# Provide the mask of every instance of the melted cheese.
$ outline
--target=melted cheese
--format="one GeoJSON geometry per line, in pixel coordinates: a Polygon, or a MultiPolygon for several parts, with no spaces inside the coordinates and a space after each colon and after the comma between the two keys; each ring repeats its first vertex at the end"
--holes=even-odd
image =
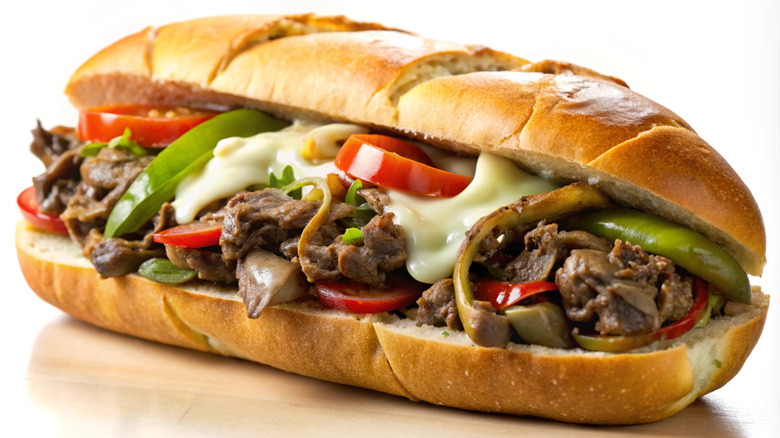
{"type": "MultiPolygon", "coordinates": [[[[413,195],[394,190],[387,190],[391,200],[387,210],[395,214],[394,221],[404,227],[406,236],[408,256],[407,267],[412,276],[421,282],[432,283],[452,275],[457,252],[467,230],[480,218],[500,207],[512,203],[522,196],[547,192],[558,188],[549,181],[520,170],[509,160],[484,152],[478,159],[458,157],[444,152],[425,147],[436,166],[458,173],[475,177],[472,183],[460,194],[451,198],[432,198],[413,195]]],[[[296,177],[324,176],[337,171],[331,160],[307,160],[302,157],[301,149],[305,139],[313,139],[321,151],[333,150],[351,134],[367,132],[362,126],[343,124],[319,125],[302,122],[297,122],[281,131],[264,133],[248,138],[230,138],[220,141],[214,151],[214,158],[207,163],[203,170],[188,177],[178,186],[173,204],[176,211],[176,220],[182,224],[192,222],[199,211],[214,201],[230,197],[252,185],[267,184],[271,171],[279,176],[286,165],[292,166],[296,177]]]]}
{"type": "Polygon", "coordinates": [[[391,201],[387,210],[395,214],[395,222],[403,226],[406,235],[408,258],[406,264],[408,271],[417,280],[426,283],[432,283],[452,275],[458,250],[465,237],[466,231],[479,219],[500,207],[511,203],[523,196],[548,192],[558,188],[553,183],[517,168],[510,160],[487,153],[482,153],[477,162],[474,179],[464,191],[452,198],[430,198],[413,195],[393,190],[388,190],[391,201]]]}
{"type": "Polygon", "coordinates": [[[230,197],[253,185],[268,183],[271,171],[279,177],[285,166],[290,165],[297,178],[326,175],[337,171],[331,160],[308,160],[301,157],[301,150],[304,140],[311,137],[323,150],[338,148],[337,144],[347,139],[351,134],[367,132],[367,129],[356,125],[342,124],[319,125],[302,122],[296,122],[290,126],[279,131],[262,133],[248,138],[228,138],[220,141],[214,150],[214,156],[200,172],[190,175],[181,182],[176,191],[175,198],[172,204],[175,209],[177,222],[181,224],[192,222],[200,210],[215,201],[230,197]]]}

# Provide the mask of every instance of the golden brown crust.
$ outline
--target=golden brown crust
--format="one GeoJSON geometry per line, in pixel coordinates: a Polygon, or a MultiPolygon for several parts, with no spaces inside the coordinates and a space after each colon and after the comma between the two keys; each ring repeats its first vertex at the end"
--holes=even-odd
{"type": "Polygon", "coordinates": [[[399,126],[405,130],[424,132],[447,143],[459,143],[471,149],[486,150],[512,158],[526,167],[549,176],[569,181],[584,180],[599,188],[616,200],[675,220],[700,231],[726,248],[750,274],[759,275],[764,264],[766,245],[763,220],[757,205],[748,188],[723,158],[701,138],[676,114],[629,89],[598,80],[572,75],[555,76],[536,73],[503,72],[499,73],[478,73],[433,79],[413,89],[402,98],[399,105],[399,126]],[[427,103],[436,100],[437,110],[432,112],[427,103]],[[476,125],[487,129],[474,130],[476,125]]]}
{"type": "Polygon", "coordinates": [[[16,236],[17,254],[23,272],[32,289],[43,299],[77,318],[108,329],[164,343],[257,361],[291,372],[408,397],[416,400],[473,410],[537,416],[578,423],[621,424],[649,422],[668,417],[705,394],[725,384],[739,370],[761,334],[768,306],[768,297],[755,289],[753,306],[737,305],[731,310],[732,316],[711,321],[707,328],[694,330],[682,338],[629,354],[608,354],[511,344],[508,349],[486,348],[473,345],[462,331],[443,334],[443,330],[428,326],[418,327],[411,321],[385,314],[362,317],[319,308],[316,303],[294,303],[268,308],[258,320],[249,320],[235,290],[198,286],[184,288],[157,284],[135,276],[101,279],[67,237],[37,231],[20,221],[16,236]]]}
{"type": "Polygon", "coordinates": [[[762,217],[749,190],[725,161],[676,114],[623,86],[623,81],[578,66],[553,60],[530,64],[521,58],[484,48],[429,40],[369,23],[357,23],[341,17],[293,16],[238,16],[205,18],[144,31],[113,44],[85,63],[72,77],[66,91],[76,107],[113,103],[155,103],[193,105],[216,104],[254,107],[286,117],[308,117],[356,122],[409,135],[461,152],[492,151],[512,157],[528,170],[562,180],[588,180],[624,204],[640,207],[684,223],[723,245],[751,275],[760,275],[765,263],[765,235],[762,217]]]}
{"type": "MultiPolygon", "coordinates": [[[[725,161],[676,114],[625,87],[621,80],[566,63],[547,61],[531,64],[521,58],[484,48],[439,42],[339,17],[298,16],[211,17],[145,30],[121,40],[90,59],[73,75],[66,91],[76,107],[113,103],[250,106],[282,116],[352,121],[419,138],[462,153],[489,151],[510,157],[529,170],[559,180],[587,180],[623,204],[637,206],[691,226],[726,247],[749,273],[759,274],[765,262],[765,235],[761,214],[747,188],[725,161]]],[[[248,319],[234,292],[164,286],[132,276],[120,279],[100,279],[91,267],[40,251],[50,238],[23,225],[16,230],[19,260],[29,284],[42,298],[78,318],[106,328],[165,343],[249,359],[308,376],[370,388],[418,400],[483,411],[542,416],[564,421],[609,424],[649,422],[667,417],[733,378],[758,340],[766,315],[769,298],[756,289],[753,303],[673,342],[658,343],[637,353],[617,355],[558,350],[512,344],[508,350],[476,347],[463,332],[450,334],[391,316],[356,317],[302,303],[271,307],[257,320],[248,319]]]]}

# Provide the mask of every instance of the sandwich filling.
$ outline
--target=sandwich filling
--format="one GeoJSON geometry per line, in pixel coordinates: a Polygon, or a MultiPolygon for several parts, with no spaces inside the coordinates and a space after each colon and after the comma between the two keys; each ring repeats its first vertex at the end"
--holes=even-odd
{"type": "MultiPolygon", "coordinates": [[[[267,306],[297,300],[318,300],[322,305],[360,313],[390,311],[421,324],[466,331],[478,345],[505,346],[508,341],[612,351],[629,350],[660,339],[678,336],[718,313],[729,297],[729,289],[742,289],[746,283],[745,274],[727,254],[710,243],[697,243],[717,270],[693,255],[682,256],[652,239],[660,233],[695,233],[638,211],[649,236],[601,231],[600,223],[620,230],[629,217],[601,194],[582,183],[564,187],[524,171],[507,159],[483,152],[478,158],[456,156],[427,146],[373,134],[358,125],[257,120],[275,128],[224,136],[209,146],[181,145],[207,128],[212,136],[230,122],[225,114],[200,123],[166,148],[140,146],[129,131],[102,144],[79,139],[74,129],[35,127],[32,149],[48,169],[34,180],[38,213],[60,219],[102,277],[114,277],[136,273],[161,282],[206,281],[237,285],[251,319],[259,317],[267,306]],[[615,212],[608,218],[586,216],[591,212],[615,212]]],[[[237,126],[243,116],[234,114],[237,126]]]]}

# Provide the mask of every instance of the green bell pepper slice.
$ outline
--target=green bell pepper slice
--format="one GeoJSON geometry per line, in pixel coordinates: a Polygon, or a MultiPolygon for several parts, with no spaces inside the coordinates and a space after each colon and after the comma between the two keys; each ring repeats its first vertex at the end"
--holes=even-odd
{"type": "Polygon", "coordinates": [[[747,304],[751,303],[751,293],[749,281],[745,272],[732,256],[719,246],[699,233],[660,217],[648,213],[626,208],[617,208],[605,210],[594,211],[571,217],[563,224],[566,229],[580,229],[610,240],[620,239],[643,247],[646,251],[666,257],[696,276],[700,277],[710,283],[731,300],[747,304]]]}
{"type": "Polygon", "coordinates": [[[117,203],[109,216],[104,233],[105,239],[136,231],[158,212],[164,202],[172,198],[179,183],[188,175],[201,169],[213,156],[213,151],[218,141],[230,137],[248,137],[263,132],[280,130],[290,124],[285,121],[274,118],[254,110],[240,109],[220,114],[194,127],[165,148],[136,179],[117,203]]]}
{"type": "Polygon", "coordinates": [[[611,205],[608,199],[598,190],[584,183],[574,183],[545,194],[523,197],[519,201],[499,209],[480,219],[466,234],[466,238],[459,249],[453,275],[455,300],[463,327],[473,342],[479,345],[490,347],[504,347],[509,340],[511,334],[506,316],[497,314],[490,318],[483,317],[493,306],[488,302],[476,300],[469,276],[471,266],[479,252],[481,243],[496,231],[501,233],[511,230],[526,230],[535,226],[539,221],[544,219],[555,221],[567,215],[590,209],[605,208],[611,205]]]}

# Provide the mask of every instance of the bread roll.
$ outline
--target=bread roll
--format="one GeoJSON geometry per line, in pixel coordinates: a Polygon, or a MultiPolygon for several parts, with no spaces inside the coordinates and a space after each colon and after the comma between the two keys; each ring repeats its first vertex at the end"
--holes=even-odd
{"type": "Polygon", "coordinates": [[[20,265],[29,285],[41,298],[77,318],[106,329],[162,343],[256,361],[279,369],[325,380],[377,390],[415,400],[473,410],[544,417],[567,422],[602,424],[631,424],[655,421],[676,413],[701,396],[720,387],[736,375],[759,338],[770,299],[754,286],[752,306],[730,303],[726,316],[712,320],[704,329],[694,330],[673,341],[660,342],[625,355],[555,349],[532,345],[511,344],[505,349],[475,346],[464,332],[448,331],[430,326],[417,327],[413,321],[390,314],[360,315],[320,308],[316,301],[278,305],[267,308],[259,319],[249,319],[235,289],[217,287],[209,283],[194,283],[183,286],[168,286],[133,275],[102,279],[80,253],[80,249],[65,236],[37,231],[23,221],[17,226],[16,243],[20,265]]]}
{"type": "MultiPolygon", "coordinates": [[[[256,108],[283,117],[359,123],[373,129],[421,140],[465,155],[487,151],[510,158],[528,171],[563,182],[588,181],[619,203],[659,214],[695,229],[724,247],[749,274],[760,275],[765,263],[766,236],[760,212],[749,190],[724,159],[673,112],[629,89],[622,80],[563,62],[534,62],[483,47],[434,41],[376,24],[355,22],[345,18],[298,15],[212,17],[142,30],[107,47],[82,65],[72,77],[65,91],[76,108],[123,103],[256,108]]],[[[102,280],[66,237],[42,233],[23,223],[17,227],[17,248],[22,269],[33,290],[46,301],[83,320],[108,329],[172,345],[249,359],[296,373],[459,408],[543,417],[572,422],[603,424],[643,423],[665,418],[727,382],[737,373],[760,336],[770,299],[754,286],[752,305],[729,304],[726,315],[674,341],[658,342],[627,354],[598,353],[514,344],[505,349],[476,347],[464,332],[444,332],[391,314],[359,315],[321,308],[315,300],[268,307],[259,320],[248,319],[235,289],[199,282],[180,287],[161,285],[133,275],[102,280]]]]}
{"type": "Polygon", "coordinates": [[[622,81],[580,67],[550,62],[531,63],[521,58],[486,48],[434,41],[371,24],[353,22],[345,18],[305,16],[239,16],[208,18],[148,29],[116,42],[85,62],[72,77],[65,91],[76,108],[114,103],[249,106],[281,116],[350,121],[415,137],[465,154],[488,150],[515,159],[522,167],[546,177],[563,181],[586,180],[621,203],[671,218],[702,233],[728,250],[750,275],[760,275],[765,263],[766,241],[762,216],[748,188],[724,159],[675,113],[621,85],[622,81]]]}

